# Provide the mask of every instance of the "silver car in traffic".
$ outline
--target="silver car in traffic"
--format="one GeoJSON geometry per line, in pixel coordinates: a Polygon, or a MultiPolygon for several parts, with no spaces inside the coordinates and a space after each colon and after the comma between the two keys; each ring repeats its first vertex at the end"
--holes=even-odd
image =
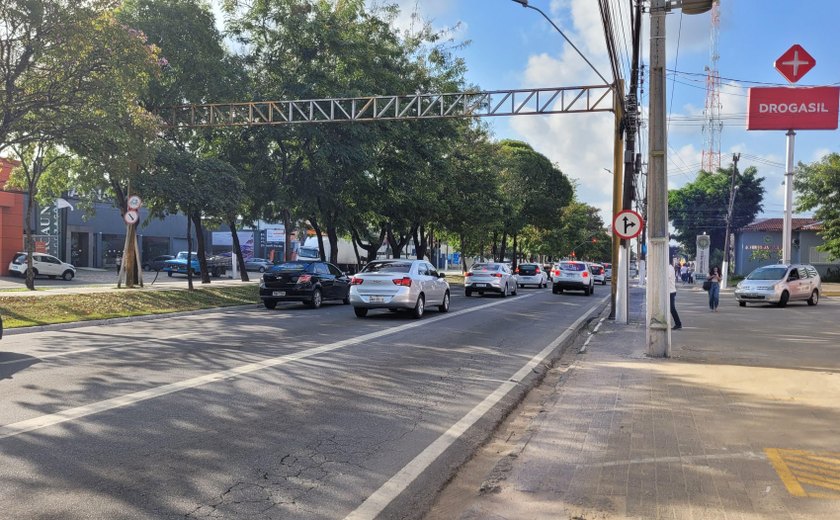
{"type": "Polygon", "coordinates": [[[482,295],[486,292],[493,293],[498,293],[503,298],[511,294],[516,295],[517,291],[517,281],[506,263],[487,262],[485,263],[475,263],[465,275],[465,296],[470,297],[474,291],[482,295]]]}
{"type": "Polygon", "coordinates": [[[349,296],[351,304],[357,317],[365,317],[370,309],[383,308],[395,311],[403,309],[410,310],[415,318],[421,318],[428,306],[436,305],[440,312],[448,312],[450,304],[450,287],[443,274],[438,272],[429,262],[423,260],[391,259],[370,262],[362,271],[352,277],[349,296]]]}
{"type": "Polygon", "coordinates": [[[783,308],[790,301],[806,301],[810,305],[817,305],[821,292],[821,279],[818,272],[813,266],[804,264],[776,264],[758,268],[748,275],[744,280],[737,284],[734,294],[740,306],[744,307],[748,303],[771,303],[783,308]]]}

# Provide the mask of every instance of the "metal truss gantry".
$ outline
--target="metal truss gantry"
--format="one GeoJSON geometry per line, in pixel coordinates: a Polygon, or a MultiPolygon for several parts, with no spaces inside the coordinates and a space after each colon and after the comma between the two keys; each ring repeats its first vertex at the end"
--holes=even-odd
{"type": "Polygon", "coordinates": [[[425,94],[306,100],[195,104],[170,107],[157,113],[167,128],[244,126],[338,122],[367,122],[371,121],[528,115],[614,111],[613,85],[467,92],[444,94],[425,94]]]}

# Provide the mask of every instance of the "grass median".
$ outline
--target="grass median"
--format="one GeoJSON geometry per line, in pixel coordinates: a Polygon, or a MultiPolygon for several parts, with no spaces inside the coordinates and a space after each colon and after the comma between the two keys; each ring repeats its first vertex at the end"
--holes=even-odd
{"type": "Polygon", "coordinates": [[[258,285],[249,284],[244,286],[199,287],[192,291],[184,290],[160,290],[152,291],[118,290],[106,292],[81,294],[61,294],[38,297],[17,297],[0,295],[0,308],[5,328],[14,328],[112,318],[159,314],[258,303],[258,285]]]}

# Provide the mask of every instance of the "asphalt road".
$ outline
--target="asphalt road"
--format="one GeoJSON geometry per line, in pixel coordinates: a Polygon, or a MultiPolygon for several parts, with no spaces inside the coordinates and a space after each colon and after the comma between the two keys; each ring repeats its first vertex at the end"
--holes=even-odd
{"type": "Polygon", "coordinates": [[[385,311],[358,320],[349,306],[332,304],[315,311],[296,304],[281,305],[273,312],[257,306],[178,317],[7,336],[0,345],[0,510],[5,518],[111,519],[225,518],[250,519],[419,518],[426,512],[436,493],[544,371],[541,362],[556,357],[571,328],[603,304],[609,290],[599,287],[594,297],[577,294],[552,295],[549,289],[521,289],[517,297],[466,298],[456,288],[448,315],[431,311],[420,321],[385,311]]]}

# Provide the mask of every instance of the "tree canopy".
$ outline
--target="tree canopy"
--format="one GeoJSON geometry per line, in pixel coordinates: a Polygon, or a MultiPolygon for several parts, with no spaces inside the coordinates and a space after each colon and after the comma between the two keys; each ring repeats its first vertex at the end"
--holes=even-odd
{"type": "Polygon", "coordinates": [[[825,156],[820,160],[810,164],[799,163],[796,175],[794,179],[794,187],[798,195],[797,200],[797,211],[814,211],[814,217],[822,222],[823,229],[819,233],[825,243],[817,249],[828,253],[831,259],[840,258],[840,154],[832,153],[825,156]]]}

